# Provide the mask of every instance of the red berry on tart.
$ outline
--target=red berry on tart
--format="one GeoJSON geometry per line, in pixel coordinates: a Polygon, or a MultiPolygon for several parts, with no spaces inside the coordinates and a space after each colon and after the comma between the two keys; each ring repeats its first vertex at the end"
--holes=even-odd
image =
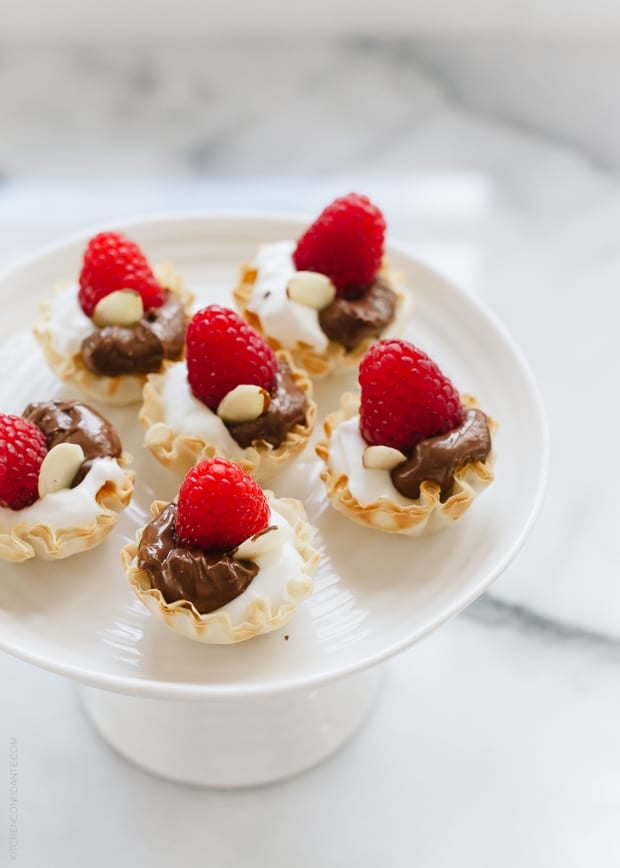
{"type": "Polygon", "coordinates": [[[0,414],[0,506],[13,510],[19,510],[33,503],[38,497],[38,483],[40,468],[48,452],[45,438],[40,429],[30,422],[19,416],[0,414]]]}
{"type": "Polygon", "coordinates": [[[293,260],[297,271],[317,272],[328,277],[334,285],[338,296],[354,298],[364,295],[364,290],[373,283],[380,271],[384,254],[385,220],[380,210],[365,196],[352,193],[335,200],[328,205],[298,241],[293,253],[293,260]]]}
{"type": "Polygon", "coordinates": [[[211,305],[196,313],[189,324],[186,338],[188,379],[193,394],[213,410],[217,410],[218,406],[227,394],[240,385],[252,385],[269,392],[273,387],[278,368],[278,362],[274,353],[262,337],[258,334],[233,311],[217,305],[211,305]]]}
{"type": "Polygon", "coordinates": [[[92,318],[99,303],[103,298],[117,291],[133,292],[140,297],[144,311],[161,307],[165,301],[165,290],[156,278],[144,254],[137,244],[121,233],[115,232],[103,232],[91,238],[84,253],[82,268],[79,277],[79,299],[80,305],[85,314],[92,318]]]}
{"type": "Polygon", "coordinates": [[[269,508],[263,491],[253,479],[237,465],[223,458],[214,458],[197,465],[189,471],[179,491],[176,521],[176,529],[179,539],[187,545],[216,550],[229,550],[239,545],[245,540],[267,529],[269,521],[269,508]]]}
{"type": "Polygon", "coordinates": [[[418,441],[456,428],[463,423],[464,412],[458,391],[426,353],[404,340],[394,339],[379,342],[369,349],[362,360],[359,371],[359,382],[361,389],[360,432],[368,445],[385,445],[404,451],[414,448],[418,441]]]}

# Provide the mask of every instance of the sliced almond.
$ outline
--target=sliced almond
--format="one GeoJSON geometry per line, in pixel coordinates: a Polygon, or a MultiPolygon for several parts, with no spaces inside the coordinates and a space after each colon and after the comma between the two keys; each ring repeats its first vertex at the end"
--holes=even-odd
{"type": "Polygon", "coordinates": [[[232,555],[235,559],[242,560],[252,560],[259,556],[282,546],[286,537],[285,531],[281,528],[275,526],[268,528],[262,532],[251,537],[243,542],[233,551],[232,555]]]}
{"type": "Polygon", "coordinates": [[[287,295],[291,300],[317,310],[321,310],[329,305],[335,298],[336,290],[334,285],[327,276],[319,273],[307,271],[298,271],[290,279],[287,286],[287,295]]]}
{"type": "Polygon", "coordinates": [[[102,327],[111,325],[130,326],[138,322],[144,316],[144,307],[140,294],[133,290],[122,289],[109,294],[103,297],[96,306],[92,318],[97,326],[102,327]]]}
{"type": "Polygon", "coordinates": [[[391,447],[380,445],[373,445],[367,447],[364,451],[362,459],[363,466],[368,469],[377,469],[390,470],[397,466],[406,460],[406,456],[398,450],[391,447]]]}
{"type": "Polygon", "coordinates": [[[246,384],[237,386],[224,396],[217,409],[217,414],[224,422],[233,423],[238,423],[255,420],[267,410],[271,400],[269,394],[259,386],[246,384]]]}
{"type": "Polygon", "coordinates": [[[84,452],[78,444],[66,443],[60,443],[53,447],[47,454],[41,465],[38,482],[38,492],[40,498],[57,491],[69,488],[84,460],[84,452]]]}

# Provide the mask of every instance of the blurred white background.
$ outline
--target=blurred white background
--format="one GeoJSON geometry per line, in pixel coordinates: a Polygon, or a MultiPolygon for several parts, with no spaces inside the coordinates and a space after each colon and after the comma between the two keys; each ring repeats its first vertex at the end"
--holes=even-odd
{"type": "Polygon", "coordinates": [[[104,4],[85,0],[1,0],[0,47],[23,43],[55,46],[59,51],[73,40],[93,45],[160,44],[164,49],[188,40],[213,45],[229,39],[247,38],[255,47],[277,36],[285,45],[302,37],[315,37],[318,55],[324,42],[338,37],[416,39],[418,61],[435,73],[469,106],[561,136],[587,148],[597,160],[620,168],[620,120],[613,83],[620,76],[620,17],[616,0],[469,0],[437,0],[431,4],[422,0],[384,0],[380,3],[355,0],[313,0],[312,4],[275,0],[216,0],[110,0],[104,4]]]}
{"type": "Polygon", "coordinates": [[[313,0],[312,4],[288,2],[284,0],[262,0],[261,4],[246,0],[174,0],[109,0],[105,4],[84,0],[58,0],[53,4],[40,0],[5,0],[4,32],[7,37],[134,38],[141,39],[253,34],[358,35],[419,35],[424,32],[439,35],[473,33],[548,34],[563,35],[607,34],[618,29],[617,4],[612,0],[484,0],[436,0],[432,4],[420,0],[384,0],[380,3],[355,0],[313,0]]]}

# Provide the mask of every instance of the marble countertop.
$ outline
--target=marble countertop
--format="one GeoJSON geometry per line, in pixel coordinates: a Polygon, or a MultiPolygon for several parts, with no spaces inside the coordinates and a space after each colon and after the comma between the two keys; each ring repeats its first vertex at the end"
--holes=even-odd
{"type": "MultiPolygon", "coordinates": [[[[20,742],[20,865],[36,868],[46,852],[66,866],[80,865],[87,846],[91,865],[169,864],[207,846],[214,864],[330,865],[457,866],[614,866],[618,864],[619,762],[620,587],[615,533],[618,517],[615,493],[583,459],[584,446],[613,456],[618,419],[614,373],[619,370],[617,285],[620,281],[620,186],[616,177],[597,168],[586,153],[462,106],[437,71],[426,73],[413,43],[310,41],[296,44],[236,42],[197,46],[47,49],[20,46],[3,50],[0,72],[0,233],[0,266],[72,230],[138,213],[199,208],[274,208],[315,213],[330,197],[352,188],[368,192],[385,210],[392,236],[486,301],[510,329],[532,365],[545,399],[553,437],[550,489],[540,522],[522,553],[488,594],[453,622],[391,663],[381,704],[364,731],[331,762],[285,785],[240,793],[202,792],[154,780],[109,752],[87,726],[70,683],[1,656],[0,736],[20,742]]],[[[5,850],[6,824],[0,824],[0,851],[5,850]]]]}

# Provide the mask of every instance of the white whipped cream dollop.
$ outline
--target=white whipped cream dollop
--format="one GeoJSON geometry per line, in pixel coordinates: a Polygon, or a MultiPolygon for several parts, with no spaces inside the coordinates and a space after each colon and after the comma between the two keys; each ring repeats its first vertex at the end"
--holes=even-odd
{"type": "Polygon", "coordinates": [[[177,362],[165,371],[161,395],[165,423],[177,434],[198,438],[208,444],[212,444],[222,454],[233,460],[242,458],[245,452],[232,437],[223,421],[201,401],[194,396],[187,379],[187,366],[185,362],[177,362]]]}
{"type": "Polygon", "coordinates": [[[80,353],[82,343],[95,329],[93,322],[81,309],[78,299],[78,287],[71,286],[58,292],[50,304],[49,318],[43,327],[48,331],[52,339],[52,345],[56,352],[64,356],[72,356],[80,353]]]}
{"type": "Polygon", "coordinates": [[[402,506],[411,505],[412,501],[401,494],[392,483],[390,471],[384,469],[368,468],[363,467],[363,454],[368,445],[363,439],[359,430],[359,414],[342,422],[332,431],[329,449],[329,466],[337,474],[342,474],[348,477],[348,487],[352,495],[363,507],[384,497],[402,506]]]}
{"type": "Polygon", "coordinates": [[[300,342],[311,347],[318,352],[325,352],[328,345],[328,338],[320,327],[318,311],[287,298],[287,285],[296,270],[292,258],[296,245],[295,241],[282,241],[264,245],[260,248],[255,261],[257,276],[248,308],[259,317],[265,334],[277,340],[285,349],[294,349],[300,342]]]}
{"type": "Polygon", "coordinates": [[[272,611],[277,610],[280,605],[290,599],[287,590],[289,581],[302,578],[304,562],[295,545],[294,529],[285,517],[270,503],[270,513],[269,525],[280,528],[280,543],[276,548],[257,555],[251,559],[259,566],[259,571],[244,592],[216,611],[228,611],[233,625],[243,622],[249,607],[257,600],[263,599],[269,602],[272,611]]]}
{"type": "Polygon", "coordinates": [[[29,506],[19,510],[13,510],[0,506],[0,532],[7,532],[19,525],[25,525],[29,527],[44,525],[55,531],[77,527],[85,527],[94,523],[102,509],[96,499],[97,492],[109,481],[120,486],[124,481],[125,472],[114,458],[102,457],[94,460],[88,473],[79,485],[72,489],[63,489],[46,495],[29,506]]]}

